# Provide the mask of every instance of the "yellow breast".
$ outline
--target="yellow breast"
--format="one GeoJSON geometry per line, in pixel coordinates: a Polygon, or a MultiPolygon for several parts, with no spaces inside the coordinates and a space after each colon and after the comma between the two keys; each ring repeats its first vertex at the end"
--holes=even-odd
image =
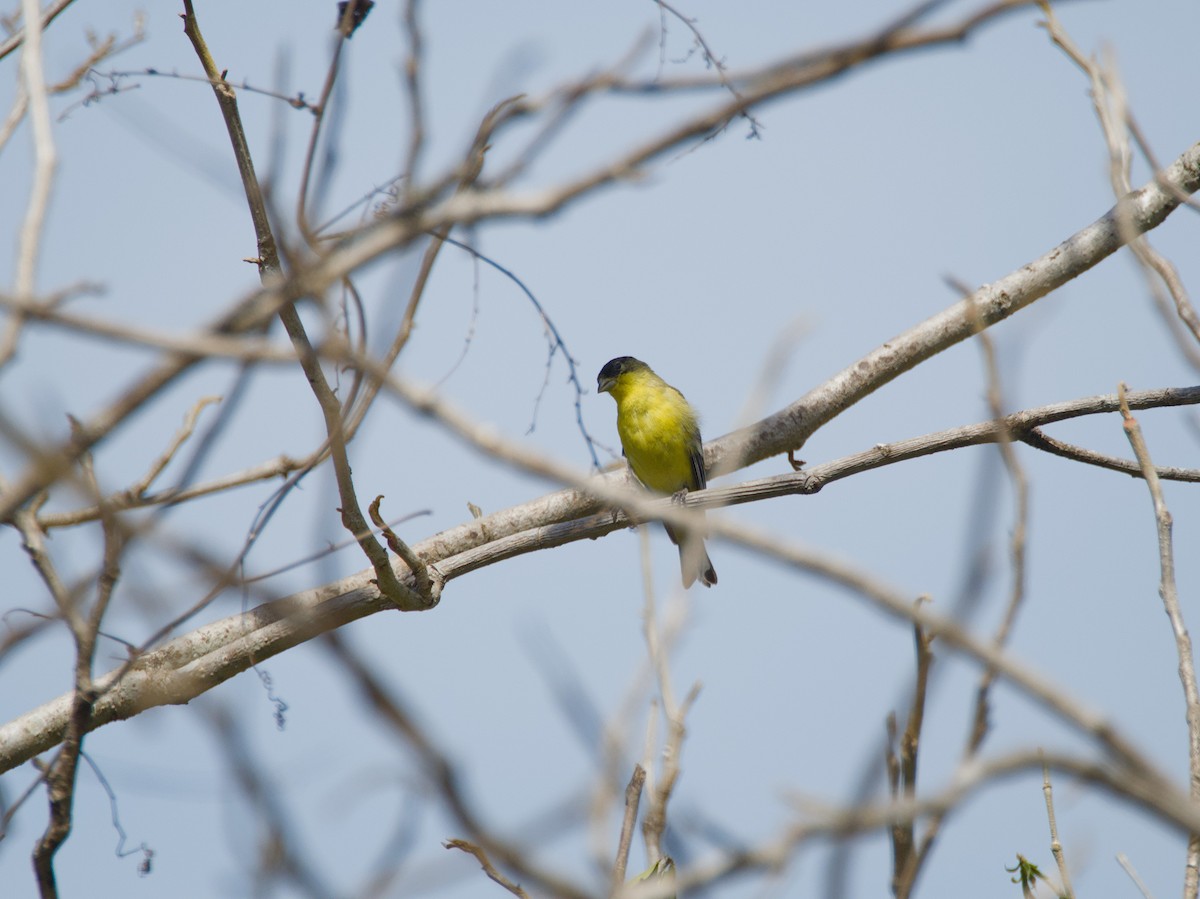
{"type": "Polygon", "coordinates": [[[683,396],[652,373],[639,373],[633,376],[625,375],[621,380],[631,379],[629,383],[621,385],[623,389],[613,391],[618,407],[618,432],[627,458],[634,473],[646,487],[662,493],[671,494],[685,488],[698,489],[691,458],[700,448],[699,428],[695,414],[683,396]]]}

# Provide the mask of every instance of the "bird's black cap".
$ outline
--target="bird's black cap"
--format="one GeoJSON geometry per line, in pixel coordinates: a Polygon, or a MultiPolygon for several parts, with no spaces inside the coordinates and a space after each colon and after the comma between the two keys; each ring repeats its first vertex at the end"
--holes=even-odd
{"type": "Polygon", "coordinates": [[[631,371],[644,370],[650,367],[645,363],[631,356],[620,356],[612,359],[603,366],[597,377],[598,389],[603,392],[621,375],[631,371]]]}

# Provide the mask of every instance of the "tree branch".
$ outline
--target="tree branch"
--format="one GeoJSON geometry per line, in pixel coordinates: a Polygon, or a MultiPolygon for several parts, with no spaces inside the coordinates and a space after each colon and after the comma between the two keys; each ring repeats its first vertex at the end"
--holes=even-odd
{"type": "MultiPolygon", "coordinates": [[[[1193,800],[1200,799],[1200,696],[1194,662],[1192,643],[1182,614],[1176,582],[1172,534],[1173,520],[1165,501],[1162,489],[1139,424],[1125,401],[1126,387],[1122,382],[1119,386],[1124,431],[1138,460],[1153,504],[1159,548],[1160,578],[1159,593],[1175,638],[1178,661],[1178,673],[1184,694],[1188,733],[1190,794],[1193,800]]],[[[1200,830],[1193,830],[1189,835],[1185,872],[1184,899],[1195,899],[1200,888],[1200,830]]]]}
{"type": "MultiPolygon", "coordinates": [[[[633,487],[625,470],[593,479],[507,442],[426,394],[390,378],[387,383],[492,458],[578,485],[447,530],[414,545],[413,549],[435,569],[435,578],[446,583],[473,570],[513,556],[607,534],[629,524],[624,514],[609,512],[582,517],[606,504],[630,510],[642,520],[659,519],[686,527],[691,508],[730,504],[812,491],[830,480],[952,446],[976,445],[997,440],[1003,429],[993,421],[867,451],[812,470],[687,494],[684,507],[671,498],[651,499],[633,487]]],[[[319,634],[386,608],[372,582],[372,571],[363,571],[339,581],[281,599],[199,628],[140,658],[118,684],[110,673],[95,683],[100,696],[91,720],[95,726],[130,717],[151,706],[186,702],[246,668],[319,634]]],[[[909,599],[820,554],[713,519],[709,531],[863,594],[895,616],[917,622],[985,664],[995,661],[998,671],[1032,696],[1051,706],[1086,732],[1108,743],[1111,726],[1091,713],[1086,714],[998,650],[970,636],[944,618],[909,608],[909,599]]],[[[60,697],[0,727],[0,773],[57,744],[67,721],[66,697],[60,697]]],[[[1041,423],[1120,408],[1116,397],[1094,397],[1006,417],[1004,424],[1015,434],[1023,422],[1041,423]]],[[[1200,402],[1200,387],[1128,394],[1131,409],[1200,402]]],[[[1119,755],[1133,750],[1120,739],[1109,747],[1119,755]]],[[[413,575],[401,569],[396,576],[408,581],[413,575]]]]}

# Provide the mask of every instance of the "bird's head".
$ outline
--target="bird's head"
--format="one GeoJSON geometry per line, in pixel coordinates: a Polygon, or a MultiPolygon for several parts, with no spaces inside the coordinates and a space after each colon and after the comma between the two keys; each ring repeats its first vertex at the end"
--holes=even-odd
{"type": "Polygon", "coordinates": [[[650,371],[649,366],[645,363],[631,356],[623,356],[612,359],[603,366],[598,375],[597,379],[598,391],[612,393],[626,375],[633,373],[650,371]]]}

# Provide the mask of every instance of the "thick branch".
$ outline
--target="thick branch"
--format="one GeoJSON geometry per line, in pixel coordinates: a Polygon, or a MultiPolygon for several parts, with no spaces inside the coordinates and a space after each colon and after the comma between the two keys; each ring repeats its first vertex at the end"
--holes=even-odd
{"type": "MultiPolygon", "coordinates": [[[[821,425],[905,371],[974,333],[980,321],[985,327],[1009,316],[1110,256],[1129,237],[1152,229],[1181,204],[1181,198],[1200,189],[1200,147],[1197,143],[1146,186],[1126,196],[1114,209],[1039,259],[972,295],[881,347],[790,406],[757,425],[717,440],[706,449],[709,468],[721,473],[796,448],[821,425]]],[[[494,218],[536,218],[555,213],[579,197],[623,179],[639,167],[693,138],[730,113],[725,107],[699,117],[627,154],[623,159],[558,186],[527,193],[479,189],[459,191],[438,202],[441,192],[460,182],[462,172],[451,173],[405,207],[352,236],[284,284],[270,287],[247,299],[217,326],[218,333],[238,333],[262,321],[261,315],[303,295],[317,295],[355,269],[426,234],[494,218]]],[[[80,429],[75,439],[38,459],[0,500],[0,521],[8,520],[14,511],[47,486],[84,452],[197,360],[193,356],[173,357],[80,429]]]]}
{"type": "Polygon", "coordinates": [[[1184,153],[1156,180],[1122,198],[1108,213],[1038,258],[889,341],[828,380],[791,405],[755,425],[719,439],[705,449],[707,462],[719,474],[798,448],[815,431],[855,403],[928,358],[974,335],[981,329],[1005,319],[1098,264],[1122,246],[1126,240],[1158,226],[1180,203],[1180,193],[1192,194],[1200,187],[1200,142],[1184,153]]]}
{"type": "MultiPolygon", "coordinates": [[[[116,686],[111,673],[95,683],[100,696],[91,719],[93,727],[130,717],[152,706],[184,703],[258,662],[322,633],[385,608],[368,570],[328,585],[265,604],[244,615],[236,615],[197,629],[142,657],[116,686]]],[[[523,455],[490,432],[468,438],[492,457],[579,485],[582,489],[564,490],[439,533],[412,547],[444,582],[490,564],[525,553],[601,536],[629,524],[623,513],[606,512],[581,518],[605,503],[630,510],[643,520],[659,518],[686,526],[688,511],[671,498],[653,500],[632,490],[625,470],[589,480],[561,465],[523,455]]],[[[706,507],[813,491],[810,480],[818,484],[948,447],[993,442],[1003,433],[1019,433],[1021,428],[1094,412],[1117,411],[1116,397],[1095,397],[1007,416],[1001,423],[991,421],[955,430],[958,442],[936,435],[881,447],[805,471],[687,495],[686,506],[706,507]]],[[[943,619],[910,613],[909,599],[875,586],[818,555],[781,543],[748,538],[747,532],[714,520],[710,531],[764,551],[778,550],[784,560],[880,602],[890,613],[922,622],[935,637],[950,628],[959,636],[949,642],[986,663],[998,658],[997,670],[1011,681],[1015,669],[1007,656],[964,635],[943,619]]],[[[66,726],[70,696],[66,695],[0,727],[0,773],[57,744],[66,726]]],[[[1200,388],[1128,393],[1129,406],[1136,409],[1200,402],[1200,388]]],[[[428,398],[424,407],[468,439],[466,422],[428,398]]],[[[1061,710],[1031,673],[1019,677],[1027,691],[1061,710]]],[[[1108,735],[1108,725],[1093,717],[1080,727],[1092,734],[1108,735]]],[[[396,562],[400,580],[413,587],[412,574],[396,562]]]]}

